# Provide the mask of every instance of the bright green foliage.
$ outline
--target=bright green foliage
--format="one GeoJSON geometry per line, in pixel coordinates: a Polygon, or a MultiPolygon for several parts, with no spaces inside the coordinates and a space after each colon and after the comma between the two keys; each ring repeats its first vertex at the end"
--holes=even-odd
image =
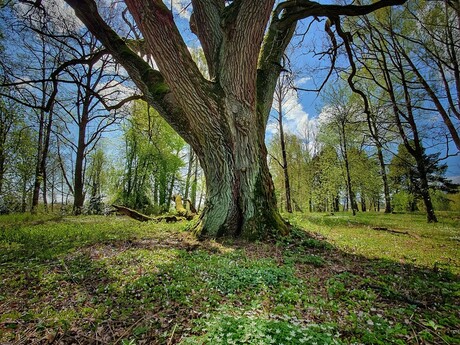
{"type": "MultiPolygon", "coordinates": [[[[293,210],[298,211],[305,211],[309,210],[310,198],[312,191],[312,175],[313,169],[311,163],[311,155],[305,142],[297,136],[287,133],[284,136],[288,166],[288,172],[290,180],[291,200],[293,204],[293,210]]],[[[270,159],[270,168],[273,178],[277,195],[278,205],[282,211],[285,204],[284,203],[284,178],[283,169],[280,163],[282,161],[281,154],[280,144],[278,139],[274,139],[270,143],[269,149],[272,159],[270,159]]]]}
{"type": "Polygon", "coordinates": [[[333,326],[312,324],[307,326],[295,325],[282,320],[270,320],[248,317],[235,318],[230,316],[221,316],[206,322],[204,328],[206,332],[205,336],[188,338],[179,344],[187,345],[200,344],[252,344],[256,345],[275,344],[297,345],[302,344],[342,344],[333,326]]]}
{"type": "Polygon", "coordinates": [[[312,163],[314,168],[313,183],[312,205],[312,209],[318,211],[327,211],[331,212],[337,209],[337,201],[344,185],[343,174],[343,170],[336,151],[332,146],[325,146],[318,155],[313,158],[312,163]]]}
{"type": "Polygon", "coordinates": [[[88,189],[90,198],[88,209],[90,214],[103,214],[103,202],[104,192],[107,187],[107,169],[108,163],[105,154],[104,150],[98,148],[89,156],[89,160],[86,174],[87,178],[88,189]]]}
{"type": "Polygon", "coordinates": [[[361,207],[363,207],[363,201],[367,205],[372,205],[375,209],[379,201],[383,189],[383,185],[379,170],[379,165],[375,157],[369,157],[367,152],[354,147],[349,150],[349,155],[351,171],[351,178],[357,195],[358,195],[361,202],[361,207]]]}
{"type": "Polygon", "coordinates": [[[31,184],[33,183],[34,171],[30,168],[34,166],[36,150],[34,147],[36,139],[34,133],[25,121],[24,117],[23,110],[11,101],[6,99],[0,99],[0,203],[1,213],[16,212],[20,211],[24,212],[29,202],[31,184]]]}
{"type": "Polygon", "coordinates": [[[176,182],[179,169],[185,164],[180,157],[181,150],[185,147],[185,143],[159,115],[156,111],[144,102],[136,102],[133,107],[132,113],[124,128],[125,154],[123,165],[124,169],[118,172],[118,181],[116,202],[147,213],[168,211],[172,192],[176,182]]]}

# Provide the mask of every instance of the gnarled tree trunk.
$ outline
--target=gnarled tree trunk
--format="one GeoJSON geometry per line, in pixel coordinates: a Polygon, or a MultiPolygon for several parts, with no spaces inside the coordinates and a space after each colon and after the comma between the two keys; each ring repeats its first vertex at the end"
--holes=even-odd
{"type": "Polygon", "coordinates": [[[279,231],[286,233],[287,229],[277,210],[273,184],[268,169],[266,158],[266,148],[263,140],[264,136],[256,125],[257,121],[257,113],[233,101],[233,104],[220,114],[224,120],[219,122],[219,130],[214,133],[206,128],[205,132],[209,137],[208,145],[196,151],[206,178],[207,202],[201,217],[201,222],[194,231],[198,234],[216,236],[242,236],[248,238],[258,238],[266,236],[272,231],[274,235],[279,231]],[[235,114],[233,110],[238,110],[240,114],[235,114]],[[233,121],[236,115],[237,121],[233,121]]]}

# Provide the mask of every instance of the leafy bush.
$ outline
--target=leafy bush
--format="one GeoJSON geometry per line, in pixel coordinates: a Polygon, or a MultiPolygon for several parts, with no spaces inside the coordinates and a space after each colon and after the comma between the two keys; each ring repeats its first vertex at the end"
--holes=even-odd
{"type": "Polygon", "coordinates": [[[409,193],[404,191],[400,191],[400,192],[394,194],[392,200],[393,211],[400,212],[410,211],[411,210],[411,206],[414,202],[415,199],[413,195],[409,193]]]}

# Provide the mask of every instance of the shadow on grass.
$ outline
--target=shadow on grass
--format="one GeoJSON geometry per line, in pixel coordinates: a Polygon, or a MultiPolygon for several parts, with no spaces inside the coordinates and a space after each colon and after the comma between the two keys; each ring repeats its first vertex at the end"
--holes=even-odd
{"type": "Polygon", "coordinates": [[[422,342],[455,344],[459,342],[459,277],[447,272],[421,269],[409,264],[402,264],[380,259],[373,260],[341,251],[318,237],[295,228],[291,235],[270,243],[253,243],[227,241],[222,244],[211,242],[197,242],[176,232],[167,237],[119,239],[67,236],[57,241],[58,235],[35,234],[18,242],[3,243],[0,265],[0,276],[4,287],[0,294],[0,343],[24,343],[135,344],[186,344],[277,343],[299,344],[316,342],[320,343],[415,344],[422,342]]]}

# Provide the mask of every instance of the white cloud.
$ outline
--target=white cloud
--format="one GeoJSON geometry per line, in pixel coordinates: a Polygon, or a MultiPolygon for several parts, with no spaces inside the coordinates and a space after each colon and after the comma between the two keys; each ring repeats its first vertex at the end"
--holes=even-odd
{"type": "Polygon", "coordinates": [[[301,77],[303,78],[299,78],[295,83],[296,85],[301,86],[306,84],[311,80],[313,79],[310,77],[301,77]]]}
{"type": "MultiPolygon", "coordinates": [[[[301,104],[296,91],[294,90],[289,90],[286,95],[282,104],[283,120],[283,128],[286,133],[295,135],[305,140],[309,136],[314,136],[317,131],[317,119],[313,118],[310,118],[309,114],[304,110],[301,104]]],[[[272,118],[267,127],[267,133],[270,135],[276,135],[279,131],[279,126],[278,121],[273,118],[278,118],[278,114],[274,109],[272,112],[272,118]]]]}
{"type": "Polygon", "coordinates": [[[330,106],[324,106],[318,116],[318,124],[319,126],[328,124],[333,120],[334,116],[334,109],[330,106]]]}

